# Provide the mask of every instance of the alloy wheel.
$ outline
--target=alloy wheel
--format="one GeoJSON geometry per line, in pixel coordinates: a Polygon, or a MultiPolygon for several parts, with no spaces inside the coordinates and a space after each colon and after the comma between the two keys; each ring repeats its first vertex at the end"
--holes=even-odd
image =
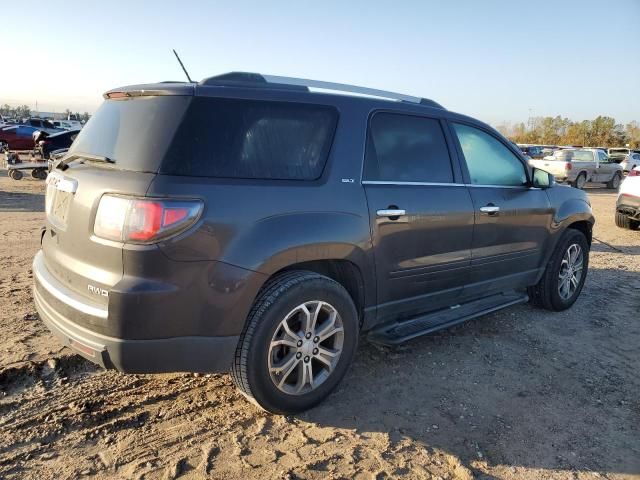
{"type": "Polygon", "coordinates": [[[268,363],[270,377],[275,386],[281,391],[291,395],[301,395],[316,389],[330,376],[337,364],[343,349],[344,331],[342,320],[336,309],[327,302],[312,300],[299,305],[289,312],[276,328],[269,346],[268,363]]]}
{"type": "Polygon", "coordinates": [[[572,244],[567,248],[560,265],[560,269],[558,279],[558,293],[563,300],[568,300],[574,295],[577,290],[583,275],[583,269],[584,257],[582,249],[579,244],[572,244]]]}

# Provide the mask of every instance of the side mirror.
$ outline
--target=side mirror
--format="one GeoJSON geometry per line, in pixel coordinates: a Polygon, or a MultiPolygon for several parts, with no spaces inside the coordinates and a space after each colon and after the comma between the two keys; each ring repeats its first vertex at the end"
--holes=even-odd
{"type": "Polygon", "coordinates": [[[552,174],[540,169],[534,167],[532,170],[532,186],[536,188],[546,189],[552,187],[555,183],[555,178],[552,174]]]}

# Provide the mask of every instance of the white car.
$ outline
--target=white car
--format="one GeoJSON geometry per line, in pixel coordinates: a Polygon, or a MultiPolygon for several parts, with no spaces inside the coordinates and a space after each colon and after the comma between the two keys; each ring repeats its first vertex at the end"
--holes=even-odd
{"type": "Polygon", "coordinates": [[[640,229],[640,165],[629,172],[628,176],[621,184],[616,204],[615,224],[619,227],[634,230],[640,229]]]}
{"type": "Polygon", "coordinates": [[[637,166],[640,166],[640,151],[627,148],[610,148],[608,151],[611,160],[621,165],[625,173],[626,173],[632,170],[637,166]]]}

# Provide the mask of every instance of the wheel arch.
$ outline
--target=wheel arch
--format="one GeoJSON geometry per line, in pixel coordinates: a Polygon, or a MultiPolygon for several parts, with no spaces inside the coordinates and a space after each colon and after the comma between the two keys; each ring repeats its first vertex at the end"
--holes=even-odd
{"type": "Polygon", "coordinates": [[[579,231],[584,234],[588,243],[591,247],[592,240],[592,236],[593,224],[586,220],[579,220],[567,225],[567,229],[574,229],[579,231]]]}
{"type": "Polygon", "coordinates": [[[276,272],[273,276],[286,272],[299,270],[302,271],[311,271],[332,279],[342,285],[349,294],[355,304],[361,324],[362,323],[364,310],[368,297],[365,286],[365,282],[360,267],[351,261],[343,259],[322,259],[302,262],[292,264],[276,272]]]}

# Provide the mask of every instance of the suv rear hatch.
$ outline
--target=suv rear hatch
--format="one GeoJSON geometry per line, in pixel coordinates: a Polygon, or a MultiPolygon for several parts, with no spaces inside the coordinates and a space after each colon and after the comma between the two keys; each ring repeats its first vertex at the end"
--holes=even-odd
{"type": "MultiPolygon", "coordinates": [[[[109,193],[144,196],[157,172],[163,157],[192,98],[193,88],[186,90],[183,86],[156,96],[145,90],[121,94],[112,92],[83,129],[73,144],[68,155],[69,165],[54,170],[47,180],[46,209],[46,227],[42,239],[42,260],[51,276],[77,298],[84,298],[88,304],[104,308],[108,306],[108,293],[123,277],[123,243],[97,237],[94,232],[95,217],[102,195],[109,193]]],[[[96,319],[87,319],[94,331],[103,332],[105,325],[96,325],[96,319]]]]}

